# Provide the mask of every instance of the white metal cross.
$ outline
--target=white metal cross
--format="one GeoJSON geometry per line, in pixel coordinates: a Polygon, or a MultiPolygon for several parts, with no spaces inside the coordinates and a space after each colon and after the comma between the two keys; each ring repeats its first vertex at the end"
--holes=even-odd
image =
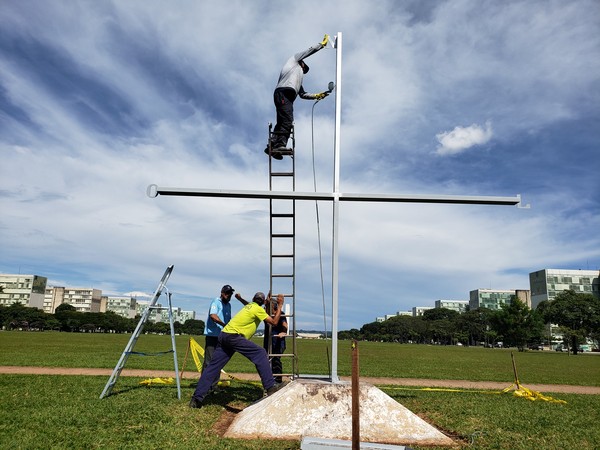
{"type": "Polygon", "coordinates": [[[335,118],[334,160],[333,193],[315,192],[250,191],[240,190],[191,189],[168,187],[160,187],[154,184],[147,187],[147,195],[154,198],[159,195],[176,196],[222,197],[237,198],[272,199],[315,200],[333,201],[332,257],[332,355],[331,378],[332,382],[340,382],[337,372],[338,364],[338,316],[339,312],[338,303],[338,242],[339,202],[346,201],[392,202],[417,203],[476,204],[485,205],[504,205],[521,206],[520,194],[513,197],[483,196],[425,195],[362,194],[339,193],[341,105],[342,82],[341,78],[342,58],[342,33],[338,31],[334,45],[336,52],[336,95],[335,118]]]}

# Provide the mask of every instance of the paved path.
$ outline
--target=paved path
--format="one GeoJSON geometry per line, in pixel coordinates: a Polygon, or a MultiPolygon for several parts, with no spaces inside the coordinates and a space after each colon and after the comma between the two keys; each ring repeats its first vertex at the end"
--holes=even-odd
{"type": "MultiPolygon", "coordinates": [[[[510,386],[511,382],[482,382],[463,380],[436,380],[430,379],[361,377],[361,381],[368,382],[372,384],[381,385],[414,386],[444,388],[490,390],[501,390],[510,386]]],[[[80,375],[103,376],[109,377],[114,369],[90,368],[65,368],[22,366],[0,366],[0,374],[31,374],[54,375],[80,375]]],[[[545,393],[567,393],[600,395],[600,387],[590,386],[558,385],[532,384],[521,382],[526,388],[545,393]]],[[[123,369],[120,376],[145,377],[170,377],[174,375],[174,371],[156,370],[123,369]]],[[[259,381],[258,374],[242,373],[229,374],[243,380],[259,381]]],[[[182,377],[186,379],[198,379],[198,372],[186,371],[182,377]]],[[[349,381],[350,377],[340,377],[344,381],[349,381]]]]}

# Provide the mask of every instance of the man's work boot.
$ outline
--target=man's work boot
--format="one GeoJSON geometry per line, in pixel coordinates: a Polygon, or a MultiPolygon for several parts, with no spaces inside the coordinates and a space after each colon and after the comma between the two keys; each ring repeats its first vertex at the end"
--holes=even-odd
{"type": "Polygon", "coordinates": [[[202,403],[197,400],[196,398],[192,397],[189,404],[189,407],[192,408],[198,409],[202,407],[202,403]]]}
{"type": "MultiPolygon", "coordinates": [[[[282,154],[274,150],[271,151],[271,155],[274,159],[278,160],[282,160],[283,158],[282,154]]],[[[269,149],[267,146],[264,151],[268,156],[269,154],[269,149]]]]}
{"type": "Polygon", "coordinates": [[[284,387],[289,383],[287,382],[282,382],[280,383],[275,383],[271,388],[267,389],[266,394],[267,392],[267,396],[271,396],[272,395],[276,392],[284,387]]]}

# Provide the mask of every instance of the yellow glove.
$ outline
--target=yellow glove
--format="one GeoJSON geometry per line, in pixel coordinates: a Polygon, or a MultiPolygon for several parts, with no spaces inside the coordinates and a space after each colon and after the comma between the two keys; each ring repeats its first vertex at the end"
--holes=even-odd
{"type": "Polygon", "coordinates": [[[329,95],[329,92],[327,91],[323,92],[322,92],[315,95],[315,99],[320,100],[321,100],[329,95]]]}
{"type": "Polygon", "coordinates": [[[327,44],[329,39],[329,35],[325,33],[323,41],[321,43],[322,47],[325,47],[327,44]]]}

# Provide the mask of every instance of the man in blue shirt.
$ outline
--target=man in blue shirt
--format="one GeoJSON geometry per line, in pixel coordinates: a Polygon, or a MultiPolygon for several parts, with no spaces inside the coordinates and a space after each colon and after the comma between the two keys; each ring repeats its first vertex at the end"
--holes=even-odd
{"type": "MultiPolygon", "coordinates": [[[[210,362],[212,358],[218,342],[218,337],[222,329],[231,319],[231,307],[230,302],[232,295],[235,290],[229,285],[224,285],[221,291],[220,297],[215,298],[210,305],[204,331],[205,336],[205,352],[202,370],[203,372],[210,362]]],[[[247,301],[243,300],[239,294],[235,296],[245,305],[247,301]]],[[[218,381],[212,386],[215,388],[218,381]]]]}

